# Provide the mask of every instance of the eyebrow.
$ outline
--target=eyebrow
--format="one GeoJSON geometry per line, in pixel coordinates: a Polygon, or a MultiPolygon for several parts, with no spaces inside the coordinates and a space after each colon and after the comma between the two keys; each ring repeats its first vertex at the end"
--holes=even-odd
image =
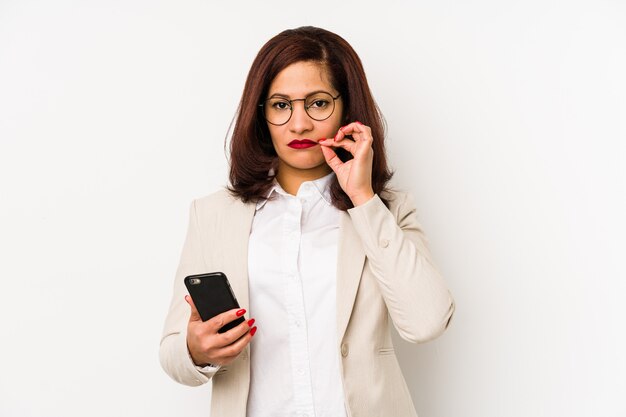
{"type": "MultiPolygon", "coordinates": [[[[287,94],[277,92],[268,97],[268,98],[279,97],[289,99],[291,99],[291,96],[287,94]]],[[[330,96],[334,95],[329,91],[325,90],[317,90],[310,92],[304,97],[307,97],[314,94],[321,93],[328,93],[332,95],[330,96]]]]}

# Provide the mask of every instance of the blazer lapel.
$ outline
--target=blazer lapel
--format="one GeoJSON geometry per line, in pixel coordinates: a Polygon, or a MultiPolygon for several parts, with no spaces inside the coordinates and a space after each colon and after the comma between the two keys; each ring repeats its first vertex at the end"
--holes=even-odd
{"type": "Polygon", "coordinates": [[[337,331],[338,343],[342,340],[350,318],[363,269],[365,259],[365,255],[360,238],[353,226],[349,214],[343,211],[340,223],[340,234],[338,248],[336,301],[337,317],[337,331]]]}
{"type": "Polygon", "coordinates": [[[225,231],[227,239],[223,241],[231,243],[225,253],[233,255],[228,257],[227,265],[230,272],[228,275],[233,291],[236,295],[239,303],[242,308],[249,309],[248,267],[248,245],[250,232],[255,211],[255,205],[251,203],[244,203],[237,199],[229,215],[231,221],[225,222],[228,230],[225,231]]]}

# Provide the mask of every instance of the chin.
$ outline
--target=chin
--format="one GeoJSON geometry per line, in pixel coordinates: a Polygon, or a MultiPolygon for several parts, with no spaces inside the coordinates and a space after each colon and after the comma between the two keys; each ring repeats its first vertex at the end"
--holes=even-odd
{"type": "Polygon", "coordinates": [[[294,169],[301,170],[310,170],[321,169],[325,167],[330,173],[330,167],[326,163],[323,157],[321,160],[317,159],[282,159],[281,160],[282,163],[294,169]]]}
{"type": "Polygon", "coordinates": [[[278,155],[279,159],[284,163],[294,168],[301,169],[312,169],[318,167],[323,164],[326,164],[323,154],[320,151],[315,153],[309,152],[296,155],[287,155],[287,157],[283,157],[280,155],[278,155]]]}

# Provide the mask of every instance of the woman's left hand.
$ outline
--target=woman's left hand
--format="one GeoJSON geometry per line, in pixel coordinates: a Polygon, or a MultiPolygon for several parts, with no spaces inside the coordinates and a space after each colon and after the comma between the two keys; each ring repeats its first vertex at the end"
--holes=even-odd
{"type": "Polygon", "coordinates": [[[356,207],[370,200],[374,195],[372,184],[372,170],[373,156],[371,128],[357,121],[340,128],[334,139],[328,138],[319,142],[324,156],[328,164],[335,173],[341,187],[356,207]],[[353,159],[343,163],[331,147],[340,147],[345,149],[353,155],[353,159]],[[352,140],[346,137],[347,135],[352,135],[352,140]]]}

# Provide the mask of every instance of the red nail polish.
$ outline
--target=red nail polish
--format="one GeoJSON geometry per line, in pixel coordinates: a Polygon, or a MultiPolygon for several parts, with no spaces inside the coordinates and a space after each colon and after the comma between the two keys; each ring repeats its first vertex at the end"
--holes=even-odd
{"type": "Polygon", "coordinates": [[[257,331],[257,327],[255,327],[257,326],[253,327],[250,331],[251,336],[255,336],[254,335],[256,332],[257,331]]]}
{"type": "Polygon", "coordinates": [[[236,312],[237,317],[239,317],[243,316],[246,312],[246,310],[245,309],[241,309],[236,312]]]}
{"type": "Polygon", "coordinates": [[[249,327],[252,327],[255,322],[255,319],[249,319],[247,323],[249,327]]]}
{"type": "Polygon", "coordinates": [[[316,142],[321,142],[326,140],[328,138],[321,138],[316,140],[318,141],[316,142]]]}

